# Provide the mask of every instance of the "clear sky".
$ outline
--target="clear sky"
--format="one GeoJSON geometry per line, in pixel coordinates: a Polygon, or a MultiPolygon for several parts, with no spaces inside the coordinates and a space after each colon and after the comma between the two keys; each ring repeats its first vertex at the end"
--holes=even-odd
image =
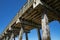
{"type": "MultiPolygon", "coordinates": [[[[26,4],[26,0],[0,0],[0,34],[2,34],[4,30],[13,18],[17,13],[19,10],[24,4],[25,2],[26,4]]],[[[49,23],[50,31],[51,40],[60,40],[60,23],[58,21],[54,21],[49,23]]],[[[29,36],[29,40],[38,40],[37,36],[38,38],[37,33],[36,31],[38,30],[35,29],[33,30],[31,30],[31,31],[28,36],[29,36]]],[[[23,39],[25,40],[25,36],[23,34],[23,39]]],[[[17,37],[16,39],[18,39],[17,37]]]]}

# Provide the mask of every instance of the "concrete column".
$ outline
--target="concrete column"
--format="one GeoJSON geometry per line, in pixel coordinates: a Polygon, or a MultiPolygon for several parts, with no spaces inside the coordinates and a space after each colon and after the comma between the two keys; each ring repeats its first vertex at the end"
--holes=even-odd
{"type": "Polygon", "coordinates": [[[6,40],[5,36],[3,39],[4,40],[6,40]]]}
{"type": "Polygon", "coordinates": [[[40,29],[37,29],[38,36],[38,40],[42,40],[41,39],[40,29]]]}
{"type": "Polygon", "coordinates": [[[50,40],[50,32],[48,23],[48,19],[46,14],[43,14],[41,22],[42,22],[42,40],[50,40]]]}
{"type": "Polygon", "coordinates": [[[12,32],[10,39],[11,40],[13,40],[14,34],[12,32]]]}
{"type": "Polygon", "coordinates": [[[10,40],[10,37],[7,39],[10,40]]]}
{"type": "Polygon", "coordinates": [[[6,40],[10,39],[8,38],[10,37],[6,36],[6,40]]]}
{"type": "Polygon", "coordinates": [[[5,39],[6,38],[2,39],[5,40],[5,39]]]}
{"type": "Polygon", "coordinates": [[[28,33],[26,31],[25,36],[26,34],[26,40],[28,40],[28,33]]]}
{"type": "Polygon", "coordinates": [[[23,32],[23,28],[21,27],[19,34],[19,40],[22,40],[23,32]]]}
{"type": "Polygon", "coordinates": [[[14,35],[14,40],[15,40],[15,36],[14,35]]]}

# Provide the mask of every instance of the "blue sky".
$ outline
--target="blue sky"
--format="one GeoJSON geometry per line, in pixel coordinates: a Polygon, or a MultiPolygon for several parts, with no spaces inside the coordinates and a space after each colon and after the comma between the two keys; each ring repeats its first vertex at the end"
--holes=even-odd
{"type": "MultiPolygon", "coordinates": [[[[13,18],[17,13],[19,10],[24,4],[25,2],[26,4],[26,0],[0,0],[0,34],[2,34],[4,30],[13,18]]],[[[55,20],[56,21],[53,21],[49,23],[50,31],[51,40],[60,40],[60,23],[59,22],[55,20]]],[[[32,30],[31,31],[28,35],[29,36],[29,40],[38,40],[37,36],[38,38],[37,33],[36,31],[38,30],[34,29],[32,30]]],[[[25,40],[25,36],[23,34],[23,39],[25,40]]],[[[17,37],[16,39],[18,39],[17,37]]]]}

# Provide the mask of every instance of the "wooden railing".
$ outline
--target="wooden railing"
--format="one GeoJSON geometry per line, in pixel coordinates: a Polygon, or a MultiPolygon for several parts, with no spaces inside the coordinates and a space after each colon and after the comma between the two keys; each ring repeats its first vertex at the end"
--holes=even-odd
{"type": "Polygon", "coordinates": [[[21,17],[24,12],[26,12],[29,7],[31,7],[31,5],[33,5],[34,0],[29,0],[22,8],[19,12],[18,15],[19,13],[19,17],[21,17]]]}

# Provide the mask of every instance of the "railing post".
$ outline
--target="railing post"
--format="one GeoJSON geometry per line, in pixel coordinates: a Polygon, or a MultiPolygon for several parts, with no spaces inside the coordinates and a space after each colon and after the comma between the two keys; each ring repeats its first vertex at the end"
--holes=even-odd
{"type": "Polygon", "coordinates": [[[50,32],[48,22],[48,18],[46,14],[47,14],[47,10],[43,10],[42,21],[41,19],[42,25],[42,40],[50,40],[50,32]]]}

